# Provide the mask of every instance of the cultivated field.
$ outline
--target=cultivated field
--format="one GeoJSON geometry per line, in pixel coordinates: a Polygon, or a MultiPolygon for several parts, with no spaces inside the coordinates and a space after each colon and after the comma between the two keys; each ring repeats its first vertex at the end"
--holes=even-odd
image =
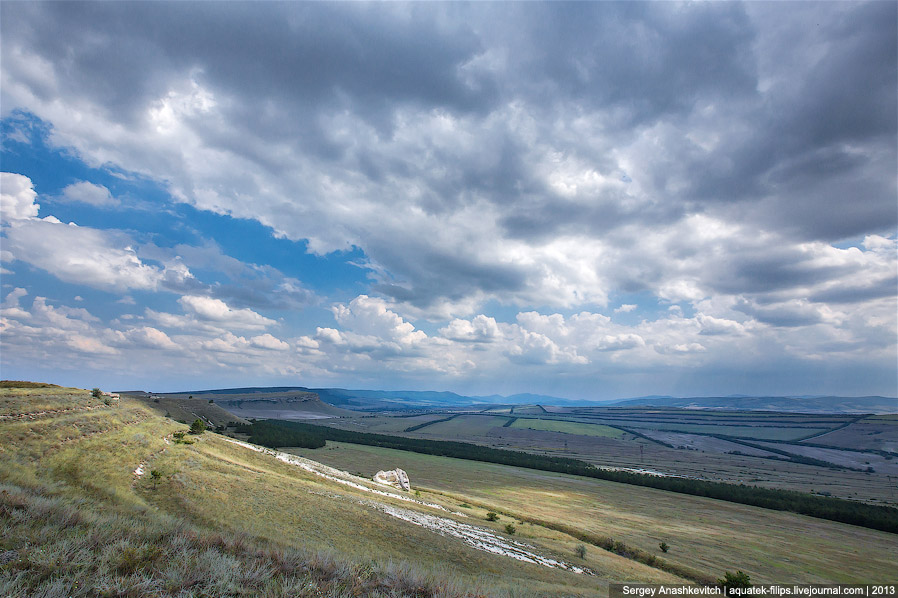
{"type": "Polygon", "coordinates": [[[424,439],[463,441],[500,448],[578,458],[599,466],[653,471],[662,474],[811,492],[879,504],[898,505],[895,476],[898,463],[898,419],[885,416],[716,411],[674,408],[580,408],[525,406],[503,407],[477,414],[442,410],[426,415],[399,418],[394,414],[348,417],[321,423],[350,430],[392,434],[424,439]]]}
{"type": "Polygon", "coordinates": [[[525,429],[560,432],[569,434],[613,438],[621,438],[625,434],[622,430],[599,424],[584,423],[542,419],[519,418],[514,421],[510,427],[521,429],[525,429]]]}
{"type": "Polygon", "coordinates": [[[1,530],[0,595],[235,596],[239,595],[340,596],[448,596],[471,595],[520,596],[604,596],[610,581],[670,582],[682,579],[661,570],[591,546],[583,560],[574,553],[581,540],[548,527],[519,525],[513,537],[503,527],[510,521],[486,522],[484,507],[461,508],[457,499],[425,491],[406,500],[371,493],[372,482],[335,479],[241,446],[217,434],[176,437],[188,427],[161,416],[140,402],[126,398],[109,406],[78,389],[3,389],[4,419],[0,420],[0,520],[1,530]],[[525,542],[523,550],[545,561],[589,568],[593,576],[478,550],[465,540],[442,529],[469,529],[496,545],[525,542]],[[423,524],[437,522],[436,531],[423,524]]]}
{"type": "MultiPolygon", "coordinates": [[[[791,514],[603,481],[492,464],[425,455],[375,447],[328,442],[327,448],[314,450],[296,449],[290,451],[368,475],[384,467],[400,467],[408,471],[413,487],[423,487],[455,499],[457,505],[468,504],[497,511],[510,521],[536,521],[553,526],[577,529],[598,536],[604,536],[661,556],[658,544],[664,540],[671,548],[664,558],[681,565],[721,576],[724,570],[743,569],[754,580],[765,583],[822,582],[869,583],[893,579],[898,535],[791,514]]],[[[536,526],[519,525],[523,535],[536,526]]]]}

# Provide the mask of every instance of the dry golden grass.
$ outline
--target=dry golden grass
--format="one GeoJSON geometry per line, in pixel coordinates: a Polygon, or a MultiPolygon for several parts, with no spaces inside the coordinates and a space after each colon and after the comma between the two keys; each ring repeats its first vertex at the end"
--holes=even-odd
{"type": "MultiPolygon", "coordinates": [[[[0,570],[0,581],[13,596],[24,587],[43,590],[68,583],[62,595],[82,595],[71,584],[80,577],[87,584],[101,577],[109,588],[131,587],[131,595],[143,596],[140,584],[175,583],[164,572],[180,564],[160,555],[173,552],[165,544],[156,554],[148,527],[183,526],[206,538],[219,533],[226,545],[245,537],[247,546],[271,547],[272,555],[295,549],[305,555],[324,552],[350,576],[361,570],[385,572],[402,580],[419,579],[446,596],[483,593],[498,596],[603,596],[609,580],[674,581],[673,576],[611,554],[590,550],[585,562],[603,575],[596,578],[530,564],[473,549],[458,540],[442,536],[387,515],[370,505],[371,496],[328,481],[270,457],[226,442],[223,438],[207,432],[190,445],[164,441],[187,427],[159,416],[146,406],[125,398],[108,406],[91,398],[89,392],[72,389],[3,389],[9,413],[49,412],[32,418],[0,419],[0,482],[40,512],[41,501],[53,500],[88,527],[75,538],[40,523],[39,518],[4,519],[4,548],[26,556],[15,571],[4,565],[0,570]],[[38,535],[61,554],[77,553],[79,561],[43,563],[29,547],[38,535]],[[94,521],[113,539],[102,544],[81,543],[83,532],[89,536],[94,521]],[[105,552],[110,542],[119,543],[127,562],[119,563],[105,552]],[[150,470],[161,472],[161,480],[151,480],[150,470]],[[140,478],[133,473],[140,464],[146,473],[140,478]]],[[[518,525],[518,538],[538,546],[543,553],[576,563],[573,541],[559,532],[518,525]]],[[[255,551],[223,551],[243,563],[237,568],[248,575],[254,565],[246,560],[255,551]]],[[[191,574],[211,570],[198,552],[191,574]]],[[[432,595],[383,591],[382,595],[432,595]]],[[[232,595],[218,588],[207,595],[232,595]]],[[[283,576],[270,583],[287,587],[283,576]]]]}
{"type": "Polygon", "coordinates": [[[609,537],[687,567],[721,577],[725,570],[745,570],[756,582],[775,583],[870,583],[888,580],[893,574],[898,535],[771,510],[604,481],[365,446],[329,442],[326,448],[313,451],[302,449],[291,450],[337,467],[352,467],[366,473],[387,467],[401,467],[409,473],[413,487],[424,487],[464,502],[527,519],[567,526],[598,536],[609,537]],[[657,547],[663,540],[672,548],[664,555],[657,547]]]}

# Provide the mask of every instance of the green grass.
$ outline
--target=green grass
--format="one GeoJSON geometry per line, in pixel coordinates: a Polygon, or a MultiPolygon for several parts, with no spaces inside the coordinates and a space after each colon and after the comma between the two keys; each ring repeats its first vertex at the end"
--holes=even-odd
{"type": "Polygon", "coordinates": [[[152,514],[123,512],[14,485],[0,484],[0,547],[8,557],[0,569],[0,596],[65,596],[70,598],[116,596],[197,596],[238,597],[243,596],[338,597],[371,596],[458,596],[471,594],[454,582],[389,562],[352,562],[325,552],[311,552],[268,542],[248,535],[213,532],[180,520],[152,514]]]}
{"type": "MultiPolygon", "coordinates": [[[[413,487],[419,486],[476,507],[483,517],[488,509],[515,518],[578,529],[595,537],[611,538],[648,553],[660,555],[658,545],[662,540],[672,547],[663,558],[681,566],[722,576],[723,571],[743,569],[758,583],[866,583],[891,579],[898,538],[893,534],[792,514],[580,477],[368,446],[329,442],[327,449],[295,451],[336,467],[352,467],[371,474],[385,463],[408,471],[413,487]]],[[[519,526],[519,534],[530,526],[519,526]]]]}
{"type": "Polygon", "coordinates": [[[343,429],[366,432],[392,434],[401,432],[407,428],[445,418],[445,414],[440,413],[419,415],[411,417],[369,416],[321,421],[319,423],[343,429]]]}
{"type": "Polygon", "coordinates": [[[723,425],[683,424],[661,422],[620,420],[608,423],[626,428],[631,428],[639,430],[650,429],[691,433],[722,435],[748,439],[763,440],[796,440],[811,435],[825,432],[829,428],[785,427],[770,427],[723,425]]]}
{"type": "MultiPolygon", "coordinates": [[[[188,427],[165,419],[138,402],[124,398],[114,405],[94,404],[85,390],[56,389],[42,397],[16,398],[14,391],[1,393],[15,412],[27,412],[33,404],[67,408],[30,419],[0,420],[0,544],[0,551],[14,551],[14,558],[0,567],[0,595],[121,596],[498,596],[600,596],[606,594],[609,578],[656,583],[676,581],[674,576],[610,553],[590,554],[585,564],[602,575],[598,579],[538,566],[481,551],[390,516],[368,505],[371,495],[339,485],[267,456],[229,443],[214,433],[193,436],[194,445],[166,443],[164,438],[188,427]],[[133,471],[142,462],[148,475],[138,478],[133,471]],[[152,481],[148,471],[161,471],[161,480],[152,481]]],[[[558,531],[534,526],[532,530],[520,528],[515,537],[537,546],[542,553],[571,561],[574,539],[558,531]]],[[[453,500],[424,492],[424,499],[455,505],[453,500]]]]}
{"type": "Polygon", "coordinates": [[[494,428],[503,426],[510,418],[502,416],[476,415],[462,415],[447,421],[436,423],[422,429],[417,433],[444,438],[449,438],[484,435],[494,428]]]}
{"type": "Polygon", "coordinates": [[[529,419],[519,418],[509,427],[516,428],[560,432],[581,435],[612,438],[621,438],[625,432],[607,425],[582,423],[556,420],[536,419],[529,419]]]}

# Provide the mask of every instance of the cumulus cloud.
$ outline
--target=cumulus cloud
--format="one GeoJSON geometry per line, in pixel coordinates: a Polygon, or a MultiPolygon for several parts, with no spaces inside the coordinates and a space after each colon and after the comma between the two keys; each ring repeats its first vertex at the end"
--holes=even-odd
{"type": "Polygon", "coordinates": [[[234,309],[228,306],[224,301],[208,297],[188,295],[181,297],[178,301],[185,310],[203,321],[211,322],[215,324],[242,329],[264,329],[277,323],[247,308],[239,309],[234,309]]]}
{"type": "MultiPolygon", "coordinates": [[[[468,7],[436,28],[430,11],[390,10],[377,17],[354,5],[281,7],[250,14],[237,7],[218,16],[222,28],[239,46],[288,57],[282,64],[208,51],[217,32],[200,28],[187,39],[165,21],[195,17],[203,8],[182,6],[173,12],[144,7],[101,6],[108,19],[89,19],[53,5],[7,8],[7,21],[41,22],[52,43],[25,27],[9,28],[6,54],[8,105],[23,105],[54,124],[53,138],[95,164],[111,162],[168,182],[174,197],[203,209],[257,220],[292,239],[306,239],[315,253],[360,246],[381,278],[376,290],[431,315],[470,314],[485,300],[564,306],[604,304],[607,288],[638,286],[671,301],[696,301],[708,296],[710,268],[690,277],[679,276],[660,239],[697,207],[722,222],[749,222],[748,230],[765,230],[770,243],[790,243],[790,236],[830,240],[873,228],[881,232],[894,224],[894,148],[882,134],[894,130],[894,100],[894,34],[885,26],[895,7],[874,2],[843,11],[816,4],[813,17],[829,33],[811,77],[780,59],[783,44],[821,35],[798,25],[809,15],[778,6],[701,5],[682,12],[660,4],[627,11],[612,3],[580,7],[468,7]],[[818,88],[847,77],[864,83],[864,98],[853,98],[852,119],[802,117],[842,110],[845,98],[818,88]],[[136,79],[119,37],[128,36],[172,59],[149,62],[143,78],[136,79]],[[346,45],[353,32],[364,30],[386,62],[370,65],[370,52],[346,45]],[[78,101],[77,120],[44,97],[55,94],[78,101]],[[316,25],[308,40],[289,31],[300,23],[334,23],[334,30],[316,25]],[[850,187],[864,197],[862,216],[855,202],[849,212],[841,199],[850,187]],[[323,75],[306,60],[309,55],[337,57],[323,75]],[[33,62],[47,66],[40,81],[22,76],[33,62]],[[632,225],[640,226],[640,240],[623,250],[632,225]],[[301,104],[310,119],[283,118],[301,104]],[[812,168],[817,168],[815,192],[804,192],[812,168]],[[54,68],[65,54],[72,64],[68,70],[54,68]],[[771,221],[769,214],[788,215],[786,222],[771,221]],[[641,52],[624,50],[640,38],[641,52]],[[825,157],[838,167],[819,168],[825,157]],[[99,82],[116,80],[114,92],[99,82]],[[91,33],[104,21],[102,36],[91,33]]],[[[726,254],[741,238],[723,234],[716,249],[726,254]]]]}
{"type": "Polygon", "coordinates": [[[167,334],[155,328],[147,326],[134,328],[126,332],[126,336],[131,342],[144,347],[169,350],[177,349],[177,345],[169,338],[167,334]]]}
{"type": "Polygon", "coordinates": [[[36,218],[39,210],[39,204],[35,203],[36,195],[31,180],[27,177],[14,173],[2,172],[0,176],[0,211],[4,222],[16,220],[36,218]]]}
{"type": "Polygon", "coordinates": [[[491,342],[500,337],[501,333],[495,319],[481,314],[476,316],[471,320],[454,319],[447,327],[440,329],[440,334],[446,338],[457,341],[470,342],[491,342]]]}
{"type": "MultiPolygon", "coordinates": [[[[321,255],[356,248],[373,279],[356,299],[333,298],[333,320],[270,338],[260,332],[275,325],[265,310],[294,310],[321,301],[310,288],[268,266],[239,263],[215,247],[138,245],[127,235],[37,219],[36,193],[27,177],[3,174],[4,263],[27,262],[68,282],[109,289],[176,292],[185,315],[144,312],[155,325],[227,354],[294,346],[278,355],[307,359],[282,368],[374,368],[365,360],[384,359],[389,368],[461,373],[518,363],[595,372],[633,357],[645,364],[692,367],[740,354],[758,358],[781,351],[817,356],[828,347],[878,360],[894,349],[896,185],[896,4],[858,1],[848,4],[709,3],[692,5],[615,3],[425,6],[392,5],[376,12],[361,4],[230,5],[209,21],[207,4],[100,4],[85,12],[64,3],[4,3],[0,91],[4,111],[22,109],[47,123],[47,142],[96,167],[112,167],[162,184],[174,200],[219,215],[253,220],[321,255]],[[637,313],[643,323],[621,327],[607,316],[611,301],[628,300],[610,313],[637,313]],[[228,279],[204,284],[192,273],[211,269],[228,279]]],[[[105,207],[117,201],[106,188],[83,180],[64,189],[61,197],[105,207]]]]}
{"type": "Polygon", "coordinates": [[[284,351],[289,349],[289,344],[279,339],[268,333],[250,338],[252,346],[264,349],[280,351],[284,351]]]}
{"type": "Polygon", "coordinates": [[[6,231],[6,247],[19,259],[52,273],[63,281],[86,285],[106,290],[123,292],[131,289],[154,290],[158,288],[164,276],[163,269],[142,262],[131,246],[116,242],[116,235],[93,229],[54,221],[32,219],[20,221],[6,231]]]}
{"type": "Polygon", "coordinates": [[[92,183],[85,181],[79,181],[65,187],[62,191],[61,199],[89,204],[98,207],[106,207],[118,205],[118,200],[113,197],[111,193],[105,186],[92,183]]]}

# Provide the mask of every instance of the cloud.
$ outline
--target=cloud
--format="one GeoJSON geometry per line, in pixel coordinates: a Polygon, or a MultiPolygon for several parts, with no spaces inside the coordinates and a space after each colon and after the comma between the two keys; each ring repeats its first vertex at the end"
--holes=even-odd
{"type": "Polygon", "coordinates": [[[128,331],[126,335],[130,342],[145,347],[157,349],[173,350],[179,347],[163,332],[153,327],[145,326],[143,327],[135,328],[128,331]]]}
{"type": "MultiPolygon", "coordinates": [[[[2,107],[42,124],[47,143],[88,166],[158,183],[174,201],[221,216],[251,220],[329,260],[351,249],[371,277],[369,287],[328,297],[269,265],[239,262],[213,243],[155,245],[135,234],[38,219],[37,195],[27,176],[3,174],[4,265],[28,263],[68,282],[116,292],[170,292],[180,296],[184,314],[139,311],[179,346],[218,347],[233,368],[240,351],[265,353],[284,372],[421,372],[449,376],[532,366],[532,376],[577,372],[580,381],[629,368],[709,368],[721,362],[863,354],[894,372],[896,177],[898,78],[894,3],[860,2],[848,4],[647,4],[391,5],[379,11],[363,4],[232,4],[211,14],[209,6],[100,3],[85,12],[65,3],[2,3],[2,107]],[[278,322],[266,316],[333,302],[332,320],[278,322]],[[266,351],[278,345],[260,333],[273,327],[295,351],[266,351]],[[624,327],[607,316],[630,312],[640,324],[624,327]],[[613,298],[639,302],[610,307],[613,298]]],[[[105,187],[82,180],[64,189],[61,197],[106,207],[117,201],[105,187]]],[[[19,116],[11,137],[29,139],[19,116]]]]}
{"type": "Polygon", "coordinates": [[[495,319],[481,314],[469,321],[467,320],[455,319],[449,323],[447,327],[440,329],[440,334],[446,338],[456,341],[465,342],[492,342],[500,337],[501,333],[495,319]]]}
{"type": "Polygon", "coordinates": [[[19,174],[4,172],[0,174],[0,210],[4,222],[25,219],[37,218],[39,205],[35,203],[36,193],[29,178],[19,174]]]}
{"type": "Polygon", "coordinates": [[[252,346],[264,349],[280,351],[284,351],[289,349],[289,344],[267,333],[262,335],[257,336],[250,339],[252,346]]]}
{"type": "Polygon", "coordinates": [[[51,273],[63,281],[86,285],[105,290],[125,292],[131,289],[152,290],[159,288],[164,276],[164,270],[142,262],[125,238],[105,231],[47,220],[28,219],[19,221],[6,231],[6,247],[19,259],[51,273]]]}
{"type": "Polygon", "coordinates": [[[178,302],[186,311],[196,316],[199,320],[219,325],[251,330],[262,329],[273,326],[276,322],[257,313],[247,308],[239,309],[234,309],[230,307],[223,301],[214,298],[188,295],[180,298],[178,302]]]}
{"type": "Polygon", "coordinates": [[[62,191],[61,200],[79,202],[92,205],[96,207],[106,207],[119,205],[119,201],[113,197],[109,190],[104,186],[95,184],[85,181],[81,181],[68,185],[62,191]]]}
{"type": "MultiPolygon", "coordinates": [[[[608,288],[639,287],[674,301],[702,299],[714,281],[704,274],[678,279],[665,275],[664,231],[682,228],[691,212],[765,231],[772,243],[794,244],[790,237],[829,239],[894,225],[894,148],[883,144],[883,131],[894,130],[894,115],[878,107],[894,105],[892,34],[884,24],[895,7],[876,3],[842,11],[817,6],[813,17],[829,37],[799,27],[807,16],[798,8],[703,4],[681,12],[665,5],[556,7],[521,6],[509,11],[474,5],[436,21],[433,11],[396,8],[375,16],[359,5],[278,7],[250,14],[237,6],[218,15],[218,29],[201,28],[186,37],[164,22],[201,15],[203,8],[182,6],[172,13],[145,7],[101,6],[92,21],[53,5],[7,8],[7,22],[41,22],[46,39],[25,27],[10,28],[5,37],[20,51],[6,53],[8,106],[23,105],[54,124],[53,139],[95,164],[111,163],[167,182],[174,197],[201,209],[257,220],[290,239],[305,239],[318,254],[359,245],[379,277],[374,289],[427,316],[470,315],[486,300],[568,307],[605,303],[608,288]],[[829,83],[846,77],[875,83],[848,120],[812,136],[803,115],[834,112],[847,101],[829,83]],[[784,43],[794,46],[796,37],[821,42],[814,72],[779,60],[784,43]],[[149,57],[143,78],[135,78],[127,51],[108,52],[125,35],[149,57]],[[209,50],[221,34],[255,51],[239,57],[209,50]],[[828,155],[840,168],[823,168],[809,193],[806,172],[828,155]],[[356,35],[379,47],[377,59],[346,40],[356,35]],[[288,57],[276,65],[251,60],[254,52],[288,57]],[[72,118],[44,97],[70,97],[72,118]],[[41,80],[25,77],[29,64],[48,65],[41,80]],[[861,208],[837,203],[847,192],[864,198],[861,208]],[[317,22],[308,39],[289,32],[317,22]],[[630,227],[639,227],[639,239],[626,250],[630,227]],[[844,150],[842,139],[871,151],[844,150]],[[301,106],[308,119],[285,118],[301,106]],[[54,67],[70,55],[70,71],[54,67]]],[[[716,242],[722,256],[742,239],[725,235],[716,242]]]]}

